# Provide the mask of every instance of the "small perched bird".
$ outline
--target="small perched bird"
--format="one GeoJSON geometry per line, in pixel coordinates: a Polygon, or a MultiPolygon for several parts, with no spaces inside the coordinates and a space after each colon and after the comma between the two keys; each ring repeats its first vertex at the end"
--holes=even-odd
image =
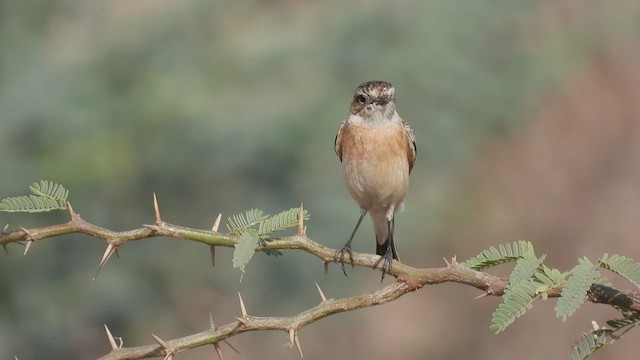
{"type": "Polygon", "coordinates": [[[335,150],[343,165],[348,190],[361,209],[361,214],[352,233],[344,247],[336,253],[336,258],[340,260],[345,276],[344,256],[348,253],[353,267],[351,243],[364,216],[369,213],[372,220],[376,239],[376,254],[381,256],[374,265],[374,270],[382,260],[382,279],[389,271],[392,259],[399,260],[394,240],[394,223],[395,213],[402,210],[404,200],[409,184],[409,176],[416,158],[416,140],[412,129],[397,113],[395,103],[395,89],[390,83],[382,81],[370,81],[362,84],[356,88],[350,107],[349,115],[341,124],[335,139],[335,150]]]}

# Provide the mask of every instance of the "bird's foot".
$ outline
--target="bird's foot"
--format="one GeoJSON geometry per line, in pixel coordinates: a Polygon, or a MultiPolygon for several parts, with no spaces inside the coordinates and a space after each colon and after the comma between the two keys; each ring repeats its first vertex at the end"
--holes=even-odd
{"type": "Polygon", "coordinates": [[[353,267],[354,267],[354,263],[353,254],[351,248],[351,244],[347,242],[342,249],[336,251],[334,258],[341,263],[343,272],[345,276],[347,276],[344,259],[345,261],[345,254],[346,252],[349,256],[350,262],[352,266],[353,267]]]}
{"type": "Polygon", "coordinates": [[[380,258],[374,263],[373,267],[374,271],[378,266],[381,262],[382,264],[380,268],[382,271],[381,283],[384,280],[385,274],[390,274],[391,263],[393,260],[393,253],[391,249],[391,246],[388,246],[386,251],[384,255],[380,256],[380,258]]]}

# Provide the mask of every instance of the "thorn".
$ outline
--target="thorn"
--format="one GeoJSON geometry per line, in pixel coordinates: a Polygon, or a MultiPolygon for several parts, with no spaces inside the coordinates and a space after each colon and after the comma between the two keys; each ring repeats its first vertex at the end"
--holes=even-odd
{"type": "Polygon", "coordinates": [[[327,301],[327,300],[324,293],[323,292],[317,283],[317,281],[315,284],[322,300],[323,302],[327,301]]]}
{"type": "Polygon", "coordinates": [[[29,242],[28,240],[25,247],[24,254],[22,255],[26,255],[30,248],[32,243],[33,243],[33,240],[29,240],[29,242]]]}
{"type": "Polygon", "coordinates": [[[238,293],[240,302],[241,310],[244,319],[245,318],[248,316],[245,305],[242,298],[240,293],[238,293]]]}
{"type": "Polygon", "coordinates": [[[211,259],[211,263],[214,268],[215,266],[215,261],[216,247],[214,245],[210,245],[209,247],[211,259]]]}
{"type": "Polygon", "coordinates": [[[222,341],[226,344],[233,350],[238,354],[240,354],[240,351],[238,350],[226,340],[223,339],[222,341]]]}
{"type": "Polygon", "coordinates": [[[2,244],[2,246],[6,254],[9,255],[9,252],[6,244],[2,244]]]}
{"type": "Polygon", "coordinates": [[[34,239],[29,230],[23,227],[19,226],[20,229],[25,233],[24,236],[26,239],[27,240],[24,253],[23,255],[26,255],[29,250],[31,246],[34,241],[34,239]]]}
{"type": "Polygon", "coordinates": [[[294,338],[296,346],[299,352],[301,358],[305,357],[303,355],[303,354],[300,343],[299,338],[299,337],[296,333],[294,338]]]}
{"type": "MultiPolygon", "coordinates": [[[[154,339],[161,347],[163,350],[168,351],[170,350],[169,345],[163,340],[154,334],[152,333],[151,335],[154,339]]],[[[171,353],[167,354],[168,355],[171,353]]]]}
{"type": "Polygon", "coordinates": [[[596,331],[600,329],[600,327],[596,321],[591,321],[593,329],[595,330],[593,331],[596,331]]]}
{"type": "Polygon", "coordinates": [[[482,298],[486,297],[490,294],[487,292],[483,292],[485,293],[482,293],[474,298],[474,300],[478,300],[482,298]]]}
{"type": "Polygon", "coordinates": [[[445,258],[443,257],[444,262],[446,263],[447,267],[451,267],[451,263],[445,258]]]}
{"type": "Polygon", "coordinates": [[[304,212],[303,203],[302,201],[299,210],[299,217],[298,232],[298,236],[303,236],[305,235],[304,220],[304,212]]]}
{"type": "Polygon", "coordinates": [[[217,232],[219,227],[222,215],[222,213],[220,213],[215,220],[211,230],[213,232],[217,232]]]}
{"type": "Polygon", "coordinates": [[[295,336],[295,332],[294,328],[290,328],[289,331],[289,347],[293,347],[295,340],[294,341],[295,336]]]}
{"type": "Polygon", "coordinates": [[[160,227],[156,225],[143,224],[142,226],[151,230],[157,232],[160,230],[160,227]]]}
{"type": "Polygon", "coordinates": [[[104,253],[99,265],[100,265],[100,267],[104,266],[104,265],[108,260],[114,251],[114,245],[110,243],[109,243],[104,253]]]}
{"type": "Polygon", "coordinates": [[[162,222],[159,209],[157,198],[157,197],[154,191],[153,196],[153,200],[154,212],[156,221],[156,225],[159,227],[161,226],[163,222],[162,222]]]}
{"type": "Polygon", "coordinates": [[[110,258],[113,254],[113,253],[117,251],[117,247],[110,243],[108,243],[108,245],[99,264],[99,267],[96,273],[92,279],[92,281],[96,281],[95,280],[110,258]]]}
{"type": "Polygon", "coordinates": [[[224,360],[224,358],[222,354],[221,347],[220,349],[219,343],[215,343],[213,344],[216,352],[220,360],[224,360]]]}
{"type": "Polygon", "coordinates": [[[245,318],[239,317],[235,317],[236,320],[242,325],[246,325],[247,323],[247,319],[245,318]]]}
{"type": "Polygon", "coordinates": [[[327,261],[323,261],[324,270],[325,278],[328,274],[329,268],[329,263],[327,261]]]}
{"type": "MultiPolygon", "coordinates": [[[[213,344],[220,359],[223,360],[223,358],[220,347],[219,346],[219,342],[213,344]]],[[[215,326],[212,315],[213,314],[209,313],[209,318],[210,328],[211,330],[215,330],[215,326]]],[[[222,340],[224,342],[237,353],[239,354],[240,352],[226,340],[222,340]]]]}
{"type": "MultiPolygon", "coordinates": [[[[223,358],[221,350],[219,346],[219,342],[213,344],[220,359],[223,360],[223,358]]],[[[215,326],[212,315],[213,314],[209,313],[209,318],[210,328],[211,330],[215,330],[215,326]]],[[[226,340],[221,340],[224,342],[237,353],[239,354],[240,352],[226,340]]]]}
{"type": "Polygon", "coordinates": [[[76,220],[80,217],[78,215],[73,209],[70,202],[67,201],[67,209],[70,215],[72,221],[76,220]]]}
{"type": "Polygon", "coordinates": [[[9,227],[9,224],[6,224],[3,228],[3,233],[6,233],[9,227]]]}
{"type": "Polygon", "coordinates": [[[108,338],[110,344],[113,351],[114,350],[118,348],[118,347],[115,341],[115,340],[106,324],[104,324],[104,327],[106,331],[108,338]]]}

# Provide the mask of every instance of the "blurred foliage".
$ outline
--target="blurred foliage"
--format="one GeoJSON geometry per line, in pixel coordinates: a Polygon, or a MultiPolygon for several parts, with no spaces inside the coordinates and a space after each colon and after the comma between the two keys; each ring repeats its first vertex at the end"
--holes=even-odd
{"type": "MultiPolygon", "coordinates": [[[[46,178],[67,185],[72,192],[74,209],[93,222],[117,230],[152,222],[151,193],[157,192],[163,217],[173,223],[208,228],[219,211],[229,214],[257,207],[273,212],[301,202],[315,214],[307,229],[310,237],[335,247],[343,243],[352,225],[339,219],[359,216],[357,206],[349,199],[342,180],[342,170],[332,148],[335,131],[347,113],[351,92],[360,82],[377,79],[396,85],[399,113],[410,122],[416,134],[419,151],[406,211],[398,217],[399,251],[410,264],[430,264],[457,250],[446,240],[455,226],[468,220],[473,201],[462,196],[472,164],[486,146],[524,128],[530,112],[546,94],[595,53],[637,41],[638,15],[626,1],[597,10],[599,17],[571,28],[537,34],[546,25],[535,20],[544,2],[517,0],[459,2],[445,1],[396,2],[139,0],[135,1],[0,0],[0,197],[15,196],[34,179],[46,178]]],[[[77,235],[35,244],[26,259],[18,256],[15,248],[0,261],[0,358],[47,359],[93,358],[108,351],[101,324],[108,323],[114,335],[124,337],[126,345],[149,343],[151,331],[166,339],[208,327],[208,311],[221,324],[236,316],[235,292],[241,289],[250,309],[271,315],[290,315],[316,300],[312,282],[322,280],[322,263],[308,266],[308,258],[291,251],[280,258],[257,256],[241,285],[231,266],[231,251],[221,252],[212,271],[206,247],[161,239],[141,241],[121,248],[121,258],[110,262],[95,283],[89,283],[105,244],[77,235]]],[[[379,285],[369,272],[344,278],[330,275],[331,296],[337,297],[379,285]]],[[[243,358],[281,356],[284,350],[255,335],[244,343],[243,358]]],[[[0,222],[33,227],[67,220],[64,213],[30,216],[2,214],[0,222]]],[[[355,251],[373,252],[372,232],[364,226],[355,243],[355,251]]],[[[330,329],[336,325],[363,328],[348,316],[321,329],[318,338],[331,342],[330,329]]],[[[404,358],[423,358],[428,350],[416,344],[404,358]]],[[[440,351],[466,351],[458,346],[444,347],[440,351]]]]}
{"type": "Polygon", "coordinates": [[[14,197],[8,197],[0,200],[0,211],[5,212],[30,212],[28,213],[44,212],[54,210],[67,210],[67,203],[68,191],[62,185],[45,180],[41,180],[38,182],[34,182],[29,188],[31,195],[25,195],[14,197]]]}
{"type": "MultiPolygon", "coordinates": [[[[509,276],[508,284],[504,288],[503,300],[492,314],[490,329],[495,330],[496,334],[502,332],[516,320],[532,309],[535,301],[539,298],[547,300],[550,291],[563,287],[555,307],[556,316],[564,323],[583,305],[588,294],[592,295],[591,301],[598,302],[593,299],[611,299],[617,295],[602,295],[595,287],[604,286],[609,290],[618,294],[619,290],[612,289],[609,281],[600,274],[599,268],[611,270],[638,287],[638,277],[640,273],[640,264],[629,258],[622,256],[605,254],[595,263],[585,257],[578,259],[578,264],[565,276],[560,270],[551,268],[543,263],[547,255],[537,257],[530,242],[521,241],[510,244],[499,244],[499,250],[493,246],[461,264],[474,270],[485,269],[513,261],[517,261],[509,276]]],[[[623,314],[625,318],[607,320],[608,328],[602,328],[592,320],[594,330],[583,334],[583,338],[577,344],[569,356],[571,360],[585,359],[597,350],[618,340],[622,336],[615,333],[625,328],[623,334],[639,323],[640,312],[613,305],[611,306],[623,314]]]]}

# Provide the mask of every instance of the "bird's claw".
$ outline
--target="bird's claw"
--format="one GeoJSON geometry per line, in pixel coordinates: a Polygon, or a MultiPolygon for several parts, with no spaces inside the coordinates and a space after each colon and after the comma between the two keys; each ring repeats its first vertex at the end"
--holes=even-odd
{"type": "Polygon", "coordinates": [[[388,247],[388,248],[384,255],[380,256],[378,260],[377,259],[373,266],[374,271],[382,261],[382,265],[380,268],[382,271],[381,283],[384,280],[385,274],[390,274],[391,264],[393,260],[393,254],[390,247],[388,247]]]}
{"type": "Polygon", "coordinates": [[[349,255],[350,263],[353,268],[355,266],[354,263],[353,255],[350,244],[346,244],[342,249],[336,251],[335,258],[335,259],[341,263],[343,272],[346,277],[347,275],[344,261],[345,259],[345,252],[349,255]]]}

